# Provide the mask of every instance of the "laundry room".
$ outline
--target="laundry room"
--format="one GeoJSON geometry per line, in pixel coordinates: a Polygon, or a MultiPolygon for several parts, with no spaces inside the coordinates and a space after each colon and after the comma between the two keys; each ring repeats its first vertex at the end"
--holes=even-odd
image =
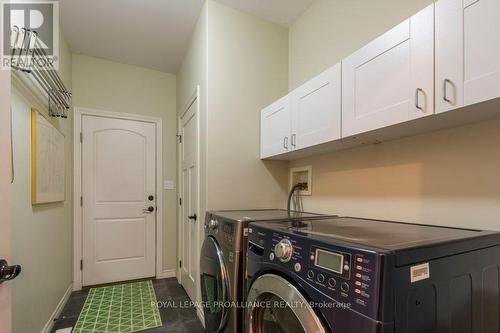
{"type": "Polygon", "coordinates": [[[0,4],[0,333],[131,333],[135,332],[280,333],[500,333],[500,20],[500,1],[496,0],[84,0],[7,0],[0,4]]]}

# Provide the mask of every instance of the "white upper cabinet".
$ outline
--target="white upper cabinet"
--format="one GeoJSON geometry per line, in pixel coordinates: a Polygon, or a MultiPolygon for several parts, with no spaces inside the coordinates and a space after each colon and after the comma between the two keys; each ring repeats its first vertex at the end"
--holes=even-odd
{"type": "MultiPolygon", "coordinates": [[[[392,29],[334,66],[304,84],[262,111],[261,116],[261,158],[294,158],[327,149],[342,149],[362,144],[368,140],[387,140],[405,134],[387,127],[424,117],[468,106],[500,97],[500,0],[439,0],[392,29]],[[339,140],[350,136],[352,140],[339,140]]],[[[444,128],[459,123],[466,123],[472,119],[460,117],[461,113],[457,112],[457,118],[435,117],[431,128],[444,128]]],[[[431,119],[422,119],[412,123],[413,133],[428,131],[431,119]]],[[[489,119],[498,108],[493,107],[490,113],[477,114],[477,119],[489,119]]]]}
{"type": "Polygon", "coordinates": [[[261,111],[261,158],[266,158],[340,139],[341,129],[341,63],[328,69],[261,111]]]}
{"type": "Polygon", "coordinates": [[[436,3],[436,111],[439,113],[495,98],[500,97],[500,0],[441,0],[436,3]]]}
{"type": "Polygon", "coordinates": [[[261,158],[265,158],[285,153],[290,149],[291,116],[290,100],[289,95],[287,95],[267,107],[261,111],[261,158]]]}
{"type": "Polygon", "coordinates": [[[431,5],[394,28],[345,59],[342,63],[342,136],[345,137],[392,125],[413,119],[434,114],[434,5],[431,5]]]}
{"type": "Polygon", "coordinates": [[[341,64],[337,64],[296,89],[290,94],[291,98],[292,116],[291,149],[300,149],[335,140],[340,139],[341,131],[341,64]]]}

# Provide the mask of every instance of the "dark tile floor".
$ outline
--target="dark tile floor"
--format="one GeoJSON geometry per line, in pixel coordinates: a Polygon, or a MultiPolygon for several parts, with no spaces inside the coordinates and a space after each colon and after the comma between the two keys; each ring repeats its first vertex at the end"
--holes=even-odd
{"type": "MultiPolygon", "coordinates": [[[[190,305],[190,300],[182,287],[177,282],[176,278],[168,278],[170,279],[152,280],[158,302],[163,305],[159,309],[163,325],[162,327],[146,330],[141,332],[148,333],[200,333],[204,332],[203,326],[197,316],[195,308],[190,305]]],[[[53,333],[58,329],[69,327],[74,327],[85,302],[86,297],[89,289],[85,290],[73,292],[54,326],[53,333]]]]}

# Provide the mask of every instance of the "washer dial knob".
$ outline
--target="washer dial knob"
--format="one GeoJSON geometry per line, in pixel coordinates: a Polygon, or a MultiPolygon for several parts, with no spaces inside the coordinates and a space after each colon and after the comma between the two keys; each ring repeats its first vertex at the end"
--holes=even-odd
{"type": "Polygon", "coordinates": [[[218,220],[212,219],[209,222],[209,229],[213,230],[217,229],[218,225],[218,220]]]}
{"type": "Polygon", "coordinates": [[[282,239],[280,242],[275,245],[274,251],[276,256],[280,261],[285,262],[289,262],[292,257],[293,251],[293,247],[291,243],[288,239],[282,239]]]}

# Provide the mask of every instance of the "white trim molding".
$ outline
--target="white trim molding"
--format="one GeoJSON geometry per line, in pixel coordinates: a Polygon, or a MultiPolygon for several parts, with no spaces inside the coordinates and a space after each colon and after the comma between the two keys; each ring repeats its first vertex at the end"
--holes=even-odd
{"type": "Polygon", "coordinates": [[[41,332],[42,333],[51,333],[52,330],[56,319],[61,313],[69,298],[71,294],[73,289],[73,285],[71,284],[70,284],[64,294],[46,323],[44,327],[41,332]]]}
{"type": "MultiPolygon", "coordinates": [[[[201,182],[201,132],[200,95],[200,87],[198,84],[184,106],[182,113],[178,114],[177,125],[178,123],[177,129],[178,135],[182,135],[181,131],[182,125],[182,118],[189,109],[193,103],[197,103],[196,109],[197,119],[197,137],[196,139],[198,144],[197,153],[197,177],[198,181],[197,188],[197,202],[196,213],[198,217],[198,223],[200,223],[196,236],[196,248],[194,250],[196,254],[196,262],[200,263],[200,234],[204,224],[205,217],[200,215],[201,182]]],[[[178,172],[177,211],[177,233],[178,237],[177,250],[177,255],[176,274],[178,283],[182,285],[182,279],[181,268],[178,262],[181,260],[181,256],[183,244],[182,226],[183,222],[183,213],[179,203],[182,198],[182,144],[178,141],[178,159],[177,163],[178,167],[178,172]]],[[[191,301],[197,301],[201,299],[201,296],[199,284],[199,278],[195,280],[196,286],[196,297],[199,299],[191,301]]],[[[196,272],[196,276],[200,277],[200,268],[198,263],[196,272]]]]}
{"type": "Polygon", "coordinates": [[[160,279],[171,278],[178,276],[177,275],[176,269],[171,269],[167,270],[163,270],[160,274],[157,274],[156,279],[160,279]]]}
{"type": "Polygon", "coordinates": [[[156,196],[157,200],[156,223],[156,256],[155,267],[156,277],[162,276],[164,272],[162,265],[163,251],[163,186],[162,181],[163,177],[162,140],[162,119],[160,118],[117,112],[106,111],[86,108],[74,107],[74,136],[73,140],[74,148],[73,158],[74,176],[73,182],[74,212],[73,239],[73,290],[81,290],[83,285],[82,276],[82,271],[80,268],[80,262],[83,258],[82,227],[82,207],[80,206],[81,188],[81,146],[80,137],[82,116],[86,115],[119,119],[140,121],[154,123],[156,126],[156,196]]]}
{"type": "Polygon", "coordinates": [[[206,328],[205,326],[205,322],[203,308],[200,306],[196,306],[196,309],[197,315],[202,324],[203,327],[206,328]]]}

